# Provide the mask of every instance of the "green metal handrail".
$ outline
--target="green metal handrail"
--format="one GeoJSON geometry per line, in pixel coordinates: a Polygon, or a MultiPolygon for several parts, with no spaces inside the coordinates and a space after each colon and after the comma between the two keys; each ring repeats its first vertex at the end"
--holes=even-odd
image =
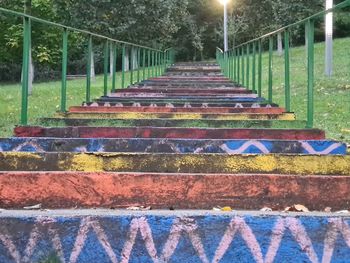
{"type": "Polygon", "coordinates": [[[23,76],[21,98],[21,125],[28,125],[28,99],[30,56],[31,43],[32,21],[51,26],[63,29],[62,38],[62,78],[60,111],[65,113],[67,106],[67,76],[68,54],[68,36],[69,32],[74,32],[83,34],[88,36],[88,50],[87,63],[86,86],[86,102],[91,102],[91,57],[93,46],[93,38],[97,38],[104,41],[104,74],[103,95],[108,96],[108,71],[109,59],[113,60],[112,87],[112,92],[116,91],[116,72],[118,45],[121,46],[120,51],[122,55],[121,62],[122,67],[121,86],[122,89],[126,87],[126,81],[125,77],[126,67],[126,52],[129,52],[130,72],[130,83],[134,85],[134,70],[133,66],[134,54],[136,54],[137,64],[137,82],[150,78],[150,67],[152,70],[152,77],[158,76],[164,73],[166,67],[173,63],[175,56],[174,49],[170,48],[163,51],[158,49],[132,43],[115,39],[88,31],[75,28],[35,17],[30,15],[6,9],[0,7],[0,14],[23,18],[23,59],[22,72],[23,76]],[[113,51],[113,56],[109,58],[109,46],[113,51]],[[140,68],[142,65],[143,72],[141,79],[140,68]],[[148,68],[148,73],[146,79],[146,68],[148,68]],[[141,53],[143,56],[141,61],[141,53]]]}
{"type": "Polygon", "coordinates": [[[307,128],[312,128],[314,123],[314,53],[315,31],[315,20],[325,16],[326,14],[340,10],[350,6],[350,0],[345,0],[332,8],[323,11],[269,33],[235,46],[234,48],[225,52],[218,48],[216,52],[216,58],[225,76],[229,78],[239,85],[244,86],[256,93],[261,97],[262,95],[262,63],[263,41],[268,39],[268,102],[272,104],[273,98],[273,73],[272,62],[274,46],[274,37],[282,33],[284,34],[283,40],[284,44],[285,80],[285,106],[287,112],[291,112],[290,67],[290,29],[305,24],[307,47],[307,128]],[[252,56],[252,66],[249,62],[252,56]]]}

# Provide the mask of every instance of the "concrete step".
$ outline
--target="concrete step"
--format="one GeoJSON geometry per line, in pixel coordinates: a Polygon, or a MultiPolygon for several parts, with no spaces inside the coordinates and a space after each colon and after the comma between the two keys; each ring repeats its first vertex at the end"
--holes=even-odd
{"type": "Polygon", "coordinates": [[[130,126],[149,127],[153,126],[156,127],[183,127],[187,128],[191,127],[204,128],[279,128],[302,129],[306,127],[306,121],[290,120],[223,120],[201,119],[194,120],[188,119],[103,119],[97,118],[93,119],[79,118],[55,118],[41,118],[37,121],[40,125],[53,126],[91,126],[98,127],[96,126],[107,127],[132,127],[130,126]]]}
{"type": "Polygon", "coordinates": [[[223,174],[243,174],[248,173],[271,174],[312,175],[345,175],[350,176],[350,156],[330,155],[325,156],[319,155],[288,155],[277,154],[255,155],[200,154],[137,153],[38,153],[16,152],[0,152],[0,171],[72,171],[95,172],[131,172],[154,173],[200,173],[223,174]]]}
{"type": "Polygon", "coordinates": [[[199,120],[203,119],[218,120],[288,120],[292,121],[295,120],[295,115],[292,113],[272,114],[270,113],[265,114],[259,113],[182,113],[184,112],[176,113],[171,112],[169,113],[155,113],[133,112],[105,112],[101,113],[97,112],[85,112],[81,113],[71,112],[66,113],[57,113],[55,116],[65,118],[94,119],[104,119],[108,120],[115,119],[156,119],[166,119],[189,120],[199,120]]]}
{"type": "Polygon", "coordinates": [[[225,92],[227,93],[217,93],[219,94],[208,92],[199,92],[195,94],[173,93],[163,93],[158,91],[148,92],[144,92],[140,91],[131,93],[129,92],[122,92],[112,93],[107,97],[114,98],[145,98],[146,101],[148,97],[149,98],[172,98],[179,99],[183,98],[194,99],[192,98],[199,99],[239,99],[256,99],[259,97],[255,94],[225,92]]]}
{"type": "MultiPolygon", "coordinates": [[[[253,92],[243,88],[203,88],[202,89],[198,88],[195,89],[191,88],[181,87],[177,88],[173,87],[168,88],[164,86],[157,86],[151,87],[149,86],[145,87],[139,86],[141,87],[136,87],[119,90],[115,92],[116,94],[121,93],[151,93],[174,94],[187,94],[185,95],[192,94],[198,95],[201,94],[207,94],[207,95],[211,94],[215,95],[226,94],[230,94],[234,95],[239,94],[253,94],[251,93],[253,92]]],[[[112,96],[115,93],[111,93],[112,96]]]]}
{"type": "Polygon", "coordinates": [[[96,262],[100,263],[119,262],[170,262],[203,263],[216,262],[226,263],[233,262],[347,262],[350,251],[348,237],[350,218],[348,214],[342,215],[331,213],[303,213],[251,212],[247,211],[237,212],[187,211],[155,211],[137,212],[117,210],[57,210],[52,211],[5,211],[0,214],[1,227],[0,236],[5,240],[4,245],[0,246],[0,261],[4,263],[21,262],[72,262],[87,263],[96,262]]]}
{"type": "Polygon", "coordinates": [[[255,140],[259,139],[276,140],[325,140],[325,132],[318,129],[221,129],[217,128],[213,129],[205,128],[179,128],[173,127],[169,128],[153,127],[55,127],[25,126],[19,126],[14,129],[15,136],[22,137],[45,137],[68,138],[157,138],[180,139],[230,139],[243,140],[250,139],[255,140]]]}
{"type": "MultiPolygon", "coordinates": [[[[259,103],[229,103],[225,102],[219,103],[198,103],[176,102],[168,103],[160,102],[154,99],[153,102],[149,102],[141,100],[134,100],[136,101],[131,100],[122,102],[91,102],[87,103],[85,102],[81,105],[86,106],[90,106],[97,107],[95,106],[118,107],[157,107],[180,108],[220,108],[224,107],[231,108],[243,108],[247,109],[252,108],[270,108],[279,107],[279,104],[259,103]]],[[[101,97],[104,98],[106,97],[101,97]]]]}
{"type": "Polygon", "coordinates": [[[69,108],[69,113],[79,113],[88,112],[92,113],[95,112],[104,113],[108,112],[115,113],[127,112],[160,113],[208,113],[215,114],[228,113],[238,113],[261,114],[281,114],[285,112],[285,109],[277,107],[271,108],[244,108],[222,107],[191,107],[163,107],[159,107],[155,105],[152,107],[116,107],[111,105],[109,106],[74,106],[69,108]]]}
{"type": "Polygon", "coordinates": [[[0,194],[0,207],[18,209],[35,204],[42,204],[44,208],[55,209],[82,207],[126,208],[133,206],[149,206],[160,209],[167,209],[171,207],[175,209],[211,209],[217,206],[229,206],[237,210],[247,209],[256,210],[267,207],[277,210],[282,210],[295,204],[302,204],[312,210],[322,211],[327,207],[331,207],[333,211],[348,209],[350,202],[350,198],[348,194],[350,190],[350,176],[309,175],[257,174],[204,174],[130,173],[88,172],[27,172],[0,172],[0,183],[2,187],[0,194]]]}
{"type": "Polygon", "coordinates": [[[347,151],[347,145],[334,141],[303,141],[261,140],[232,140],[196,139],[143,139],[139,138],[103,139],[55,138],[31,138],[0,138],[0,151],[3,152],[97,152],[109,152],[162,153],[194,153],[198,154],[207,153],[246,154],[268,154],[272,153],[293,154],[308,154],[331,155],[346,155],[347,151]]]}
{"type": "Polygon", "coordinates": [[[128,102],[137,103],[165,103],[163,104],[171,103],[171,104],[175,103],[179,103],[186,104],[184,103],[197,104],[217,104],[221,105],[230,104],[243,104],[241,103],[257,104],[262,103],[267,105],[267,101],[263,98],[223,98],[207,97],[183,96],[179,96],[181,97],[163,98],[146,97],[136,98],[132,98],[102,97],[95,102],[99,102],[106,103],[104,102],[115,103],[130,103],[128,102]]]}

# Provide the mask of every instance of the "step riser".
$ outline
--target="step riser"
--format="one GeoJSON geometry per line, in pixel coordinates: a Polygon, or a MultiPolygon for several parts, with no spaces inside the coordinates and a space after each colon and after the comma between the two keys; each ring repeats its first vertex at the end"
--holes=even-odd
{"type": "Polygon", "coordinates": [[[55,128],[31,127],[16,127],[14,131],[16,136],[21,137],[37,137],[76,138],[78,137],[83,138],[144,138],[195,139],[260,139],[283,140],[325,140],[325,135],[324,131],[315,129],[299,130],[257,129],[213,129],[179,128],[163,128],[151,127],[139,128],[133,127],[129,128],[102,127],[77,127],[55,128]]]}
{"type": "Polygon", "coordinates": [[[185,103],[201,104],[205,103],[222,105],[229,104],[245,103],[249,104],[253,104],[266,103],[265,99],[253,98],[246,99],[240,98],[239,99],[231,98],[218,99],[214,98],[175,98],[177,97],[171,98],[153,98],[149,97],[141,98],[117,98],[105,97],[101,97],[101,99],[97,99],[96,101],[105,103],[106,102],[118,103],[137,102],[143,103],[147,102],[154,103],[180,103],[184,104],[185,103]]]}
{"type": "Polygon", "coordinates": [[[256,103],[222,103],[218,104],[210,103],[163,103],[155,101],[155,103],[144,101],[140,101],[136,102],[127,102],[117,103],[113,102],[109,103],[107,102],[103,102],[83,103],[84,106],[90,105],[91,106],[104,106],[106,105],[120,107],[151,107],[155,105],[158,107],[171,107],[169,108],[177,107],[182,108],[186,107],[199,108],[221,108],[223,107],[248,109],[251,108],[269,108],[280,107],[276,104],[256,103]]]}
{"type": "Polygon", "coordinates": [[[226,88],[225,89],[221,88],[211,89],[212,88],[203,89],[199,89],[177,88],[173,88],[153,87],[149,87],[145,88],[142,87],[138,88],[130,88],[121,90],[117,90],[117,92],[130,93],[143,93],[150,92],[148,93],[157,92],[164,94],[172,93],[195,94],[195,95],[203,93],[212,94],[216,94],[225,93],[223,94],[231,93],[235,94],[239,93],[244,94],[250,94],[253,92],[248,90],[235,88],[234,89],[226,88]]]}
{"type": "Polygon", "coordinates": [[[279,120],[288,120],[292,121],[295,120],[295,115],[292,113],[276,114],[247,114],[243,113],[221,114],[211,114],[207,113],[203,114],[199,113],[147,113],[129,112],[124,113],[69,113],[61,114],[57,115],[65,118],[96,119],[124,119],[128,120],[137,119],[164,119],[187,120],[199,120],[203,119],[220,120],[279,120]]]}
{"type": "Polygon", "coordinates": [[[103,153],[48,153],[2,152],[0,157],[3,161],[0,165],[0,171],[69,171],[100,172],[105,171],[110,172],[179,173],[214,173],[231,174],[258,173],[265,174],[272,173],[276,174],[311,175],[345,175],[350,176],[350,156],[331,156],[309,155],[236,155],[214,154],[159,154],[103,153]]]}
{"type": "Polygon", "coordinates": [[[128,262],[132,263],[143,262],[184,262],[188,263],[209,262],[231,263],[236,262],[264,262],[265,257],[270,262],[330,262],[339,263],[348,261],[349,249],[346,238],[348,234],[350,221],[350,217],[340,217],[333,214],[320,216],[316,215],[303,215],[299,216],[276,214],[272,215],[245,213],[216,214],[212,213],[179,212],[165,213],[158,212],[142,213],[129,213],[100,211],[90,212],[77,210],[77,212],[55,211],[48,213],[33,212],[35,213],[15,212],[16,216],[1,216],[0,223],[8,229],[1,229],[0,235],[6,237],[6,244],[0,247],[0,259],[1,263],[27,262],[69,262],[90,263],[128,262]],[[54,260],[52,254],[57,255],[58,259],[54,260]],[[337,242],[331,237],[338,237],[337,242]]]}
{"type": "Polygon", "coordinates": [[[105,113],[109,112],[113,113],[124,112],[141,112],[145,113],[149,112],[156,113],[211,113],[238,113],[271,114],[281,114],[285,112],[285,108],[230,108],[226,107],[216,108],[180,108],[158,107],[105,107],[101,106],[95,107],[91,106],[79,107],[70,107],[69,110],[70,113],[78,113],[89,112],[91,113],[96,112],[105,113]]]}
{"type": "Polygon", "coordinates": [[[45,138],[41,139],[29,138],[12,138],[10,139],[0,139],[0,151],[3,152],[121,152],[154,153],[216,153],[239,154],[265,154],[274,153],[336,155],[345,155],[347,150],[346,144],[330,141],[266,141],[232,140],[228,141],[222,140],[186,140],[164,139],[55,139],[45,138]]]}
{"type": "Polygon", "coordinates": [[[158,92],[156,93],[142,93],[142,91],[140,91],[136,93],[122,92],[117,93],[113,93],[108,97],[113,98],[122,98],[129,97],[134,98],[132,97],[139,98],[173,98],[177,99],[186,98],[198,98],[219,99],[228,99],[226,98],[235,99],[253,99],[257,98],[257,94],[238,94],[234,93],[218,94],[217,95],[209,93],[199,93],[195,94],[187,95],[180,93],[168,93],[166,94],[158,92]]]}
{"type": "Polygon", "coordinates": [[[42,125],[51,126],[90,126],[95,127],[99,126],[104,127],[150,127],[182,127],[189,128],[187,127],[208,128],[282,128],[291,127],[302,129],[306,127],[306,121],[264,120],[208,120],[204,119],[198,120],[186,120],[164,119],[134,119],[130,120],[122,119],[81,119],[73,118],[69,119],[57,118],[43,118],[39,120],[42,125]]]}
{"type": "Polygon", "coordinates": [[[279,211],[289,206],[300,203],[312,210],[322,211],[327,207],[331,207],[334,211],[349,208],[350,177],[344,176],[301,176],[279,175],[260,175],[252,174],[240,175],[176,174],[172,175],[162,174],[129,174],[103,173],[39,172],[9,172],[0,174],[0,182],[2,189],[0,196],[0,207],[5,208],[20,208],[40,203],[46,208],[53,208],[57,209],[79,207],[91,208],[95,207],[116,208],[126,208],[132,206],[150,206],[154,208],[165,209],[172,207],[176,209],[211,209],[217,206],[230,206],[237,210],[247,209],[258,210],[264,207],[269,207],[279,211]]]}

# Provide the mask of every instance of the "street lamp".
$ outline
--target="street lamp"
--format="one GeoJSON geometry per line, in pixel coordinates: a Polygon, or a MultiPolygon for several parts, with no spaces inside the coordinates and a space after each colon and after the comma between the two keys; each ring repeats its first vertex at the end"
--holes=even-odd
{"type": "Polygon", "coordinates": [[[224,50],[225,52],[228,51],[228,42],[227,25],[227,5],[229,1],[230,0],[219,0],[220,2],[224,7],[224,50]]]}

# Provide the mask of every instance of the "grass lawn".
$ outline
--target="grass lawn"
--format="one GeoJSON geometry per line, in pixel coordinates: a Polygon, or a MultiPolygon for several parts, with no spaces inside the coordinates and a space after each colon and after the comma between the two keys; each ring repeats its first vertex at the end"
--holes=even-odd
{"type": "MultiPolygon", "coordinates": [[[[315,126],[326,130],[328,138],[336,139],[350,142],[350,48],[350,38],[334,40],[334,75],[330,78],[324,77],[324,43],[315,44],[315,126]]],[[[299,120],[306,120],[307,87],[306,62],[306,52],[304,47],[291,48],[291,78],[292,110],[296,113],[299,120]]],[[[39,83],[35,83],[33,94],[29,99],[29,122],[34,125],[38,117],[50,117],[59,109],[60,99],[60,88],[61,84],[58,80],[57,82],[39,83]]],[[[13,127],[19,123],[20,109],[20,84],[6,85],[2,84],[0,87],[0,137],[11,136],[13,127]]],[[[284,107],[284,58],[275,54],[273,58],[273,69],[274,73],[273,90],[273,100],[284,107]]],[[[68,84],[67,99],[68,97],[68,106],[79,105],[85,100],[85,80],[70,80],[68,84]]],[[[92,84],[91,97],[96,98],[102,95],[103,89],[103,80],[102,76],[98,76],[92,84]]],[[[263,96],[267,98],[267,90],[268,86],[267,79],[267,68],[268,57],[266,53],[263,56],[263,96]]],[[[121,87],[120,72],[117,76],[117,87],[121,87]]],[[[125,78],[129,80],[128,73],[125,78]]]]}

